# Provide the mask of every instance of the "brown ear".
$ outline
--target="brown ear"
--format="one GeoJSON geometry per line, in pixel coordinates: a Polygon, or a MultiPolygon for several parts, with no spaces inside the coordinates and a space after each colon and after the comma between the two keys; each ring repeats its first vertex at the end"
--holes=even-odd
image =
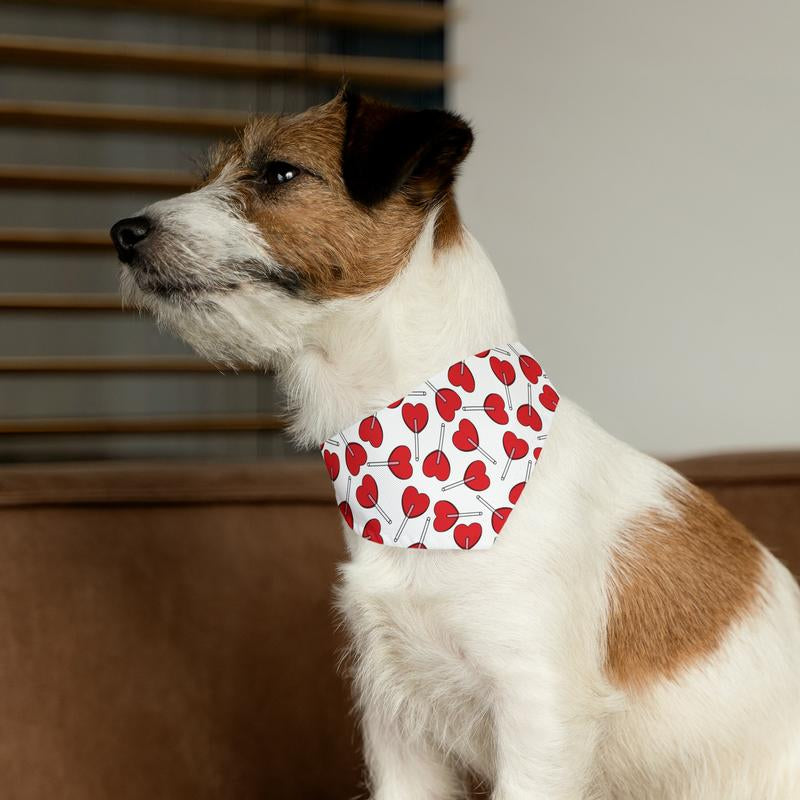
{"type": "Polygon", "coordinates": [[[438,200],[455,180],[457,167],[469,152],[473,141],[473,134],[468,124],[455,114],[440,110],[408,110],[363,97],[346,90],[343,95],[346,111],[346,123],[342,162],[343,176],[346,187],[353,199],[368,207],[378,204],[403,187],[408,187],[417,201],[428,202],[438,200]]]}

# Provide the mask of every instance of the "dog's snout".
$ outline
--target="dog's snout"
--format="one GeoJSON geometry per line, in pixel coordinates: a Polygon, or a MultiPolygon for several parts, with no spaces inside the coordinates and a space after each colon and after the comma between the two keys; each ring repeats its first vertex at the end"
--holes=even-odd
{"type": "Polygon", "coordinates": [[[130,263],[133,259],[137,246],[149,235],[151,228],[150,220],[143,216],[122,219],[113,225],[110,231],[111,238],[116,249],[120,260],[125,263],[130,263]]]}

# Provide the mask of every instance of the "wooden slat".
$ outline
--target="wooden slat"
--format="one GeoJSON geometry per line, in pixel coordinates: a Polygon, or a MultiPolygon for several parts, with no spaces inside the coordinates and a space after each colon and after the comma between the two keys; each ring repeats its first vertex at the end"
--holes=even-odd
{"type": "Polygon", "coordinates": [[[112,418],[46,418],[24,419],[0,419],[0,435],[140,434],[188,433],[277,431],[284,428],[283,420],[273,415],[261,414],[213,415],[196,416],[112,418]]]}
{"type": "Polygon", "coordinates": [[[0,250],[79,251],[111,251],[112,247],[109,233],[105,231],[93,230],[66,230],[34,228],[4,229],[0,228],[0,250]]]}
{"type": "Polygon", "coordinates": [[[163,170],[117,170],[52,166],[22,165],[0,165],[0,188],[57,190],[112,191],[179,192],[187,191],[198,183],[197,177],[189,173],[163,170]]]}
{"type": "Polygon", "coordinates": [[[302,24],[362,27],[401,31],[433,31],[441,29],[449,19],[446,9],[438,3],[405,3],[385,1],[373,2],[353,2],[349,0],[136,0],[35,0],[43,4],[64,6],[68,5],[143,11],[153,11],[191,15],[268,20],[278,18],[302,24]]]}
{"type": "Polygon", "coordinates": [[[109,312],[113,313],[131,310],[123,308],[121,298],[114,294],[58,294],[30,293],[28,294],[0,294],[0,311],[39,312],[109,312]]]}
{"type": "MultiPolygon", "coordinates": [[[[0,357],[0,374],[11,375],[45,374],[56,375],[97,374],[180,374],[226,374],[222,369],[210,363],[194,357],[162,356],[140,357],[121,356],[105,357],[70,357],[0,357]]],[[[239,372],[252,372],[248,368],[239,372]]]]}
{"type": "Polygon", "coordinates": [[[261,51],[219,49],[12,35],[0,35],[0,62],[38,67],[63,67],[89,70],[210,75],[234,78],[267,79],[287,79],[328,83],[336,83],[347,77],[359,83],[406,88],[429,88],[441,86],[449,75],[441,62],[435,61],[295,53],[269,53],[261,51]]]}
{"type": "Polygon", "coordinates": [[[97,104],[2,100],[0,104],[0,124],[42,128],[59,128],[85,130],[128,131],[159,133],[176,133],[209,136],[229,135],[232,131],[245,125],[250,115],[240,113],[197,110],[186,110],[136,106],[107,106],[97,104]]]}

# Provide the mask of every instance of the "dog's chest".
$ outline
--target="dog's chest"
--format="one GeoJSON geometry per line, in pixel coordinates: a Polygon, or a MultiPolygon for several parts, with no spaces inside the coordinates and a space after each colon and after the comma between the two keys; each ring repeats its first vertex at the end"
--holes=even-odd
{"type": "Polygon", "coordinates": [[[452,590],[439,596],[410,587],[394,588],[376,564],[345,567],[340,603],[348,621],[352,640],[357,691],[379,707],[392,710],[402,730],[410,737],[422,737],[478,770],[485,769],[489,750],[488,731],[491,704],[486,678],[469,653],[469,598],[453,596],[452,590]]]}

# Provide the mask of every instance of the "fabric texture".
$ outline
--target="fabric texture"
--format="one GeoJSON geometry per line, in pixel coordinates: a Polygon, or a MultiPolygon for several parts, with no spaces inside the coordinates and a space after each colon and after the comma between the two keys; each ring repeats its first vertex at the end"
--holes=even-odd
{"type": "Polygon", "coordinates": [[[546,441],[559,397],[537,360],[519,342],[494,347],[457,362],[385,408],[348,427],[321,445],[324,462],[334,486],[338,507],[347,524],[360,535],[374,543],[406,548],[467,550],[490,548],[506,524],[534,469],[546,441]]]}

